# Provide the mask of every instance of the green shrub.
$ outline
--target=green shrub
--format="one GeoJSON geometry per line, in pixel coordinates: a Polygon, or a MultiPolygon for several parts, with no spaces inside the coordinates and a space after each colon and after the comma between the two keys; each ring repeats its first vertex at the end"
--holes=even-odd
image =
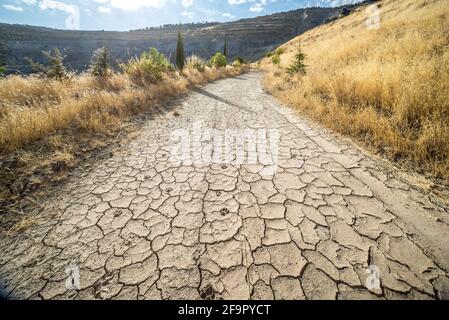
{"type": "Polygon", "coordinates": [[[42,52],[47,60],[48,61],[47,65],[42,65],[44,64],[37,63],[30,59],[27,59],[34,71],[47,78],[51,79],[62,80],[70,78],[70,74],[63,64],[64,57],[58,48],[57,48],[52,51],[44,51],[42,52]]]}
{"type": "Polygon", "coordinates": [[[246,64],[247,64],[247,62],[244,58],[240,57],[237,57],[234,62],[237,62],[241,64],[241,65],[246,64]]]}
{"type": "Polygon", "coordinates": [[[104,78],[108,76],[109,74],[110,69],[109,54],[107,48],[103,47],[96,50],[95,51],[92,58],[90,68],[90,72],[95,76],[100,78],[104,78]]]}
{"type": "Polygon", "coordinates": [[[276,54],[272,56],[272,63],[276,65],[279,65],[281,61],[279,55],[276,54]]]}
{"type": "Polygon", "coordinates": [[[218,68],[225,67],[227,64],[227,59],[221,52],[217,52],[211,59],[210,61],[210,65],[213,67],[218,68]]]}
{"type": "Polygon", "coordinates": [[[233,61],[232,66],[237,67],[241,67],[242,65],[242,63],[238,60],[237,59],[233,61]]]}
{"type": "Polygon", "coordinates": [[[285,49],[281,47],[280,47],[275,50],[275,54],[280,56],[281,55],[285,52],[285,49]]]}
{"type": "Polygon", "coordinates": [[[0,66],[0,77],[4,75],[6,71],[6,68],[2,66],[0,66]]]}
{"type": "Polygon", "coordinates": [[[273,54],[273,51],[270,51],[266,53],[265,56],[265,57],[269,57],[273,56],[274,52],[273,54]]]}
{"type": "Polygon", "coordinates": [[[206,62],[201,58],[195,55],[191,55],[191,56],[187,58],[186,64],[187,68],[191,69],[195,69],[201,72],[203,72],[205,68],[206,64],[206,62]]]}
{"type": "Polygon", "coordinates": [[[122,70],[127,74],[134,83],[141,85],[152,83],[156,83],[162,81],[165,72],[172,71],[173,69],[166,57],[161,53],[158,52],[156,48],[151,48],[148,52],[144,52],[139,58],[133,58],[126,63],[121,65],[122,70]]]}

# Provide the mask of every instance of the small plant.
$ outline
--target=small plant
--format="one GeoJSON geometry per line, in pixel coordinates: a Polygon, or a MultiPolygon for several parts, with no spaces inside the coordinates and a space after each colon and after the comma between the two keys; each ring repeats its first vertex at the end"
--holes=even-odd
{"type": "Polygon", "coordinates": [[[107,48],[103,47],[98,49],[94,52],[91,62],[90,71],[95,77],[101,78],[105,78],[109,75],[110,67],[110,61],[109,54],[107,48]]]}
{"type": "Polygon", "coordinates": [[[225,67],[227,64],[227,59],[222,53],[218,52],[210,59],[210,65],[213,67],[218,68],[225,67]]]}
{"type": "Polygon", "coordinates": [[[177,46],[176,49],[176,64],[179,70],[183,70],[183,69],[185,65],[185,58],[184,49],[183,40],[181,32],[178,32],[177,46]]]}
{"type": "Polygon", "coordinates": [[[34,71],[42,75],[47,78],[51,79],[55,79],[60,81],[66,79],[70,77],[68,70],[64,67],[63,61],[65,57],[58,48],[57,48],[52,51],[44,51],[42,52],[48,61],[47,65],[42,65],[44,64],[37,63],[30,59],[27,59],[34,71]]]}
{"type": "Polygon", "coordinates": [[[195,69],[201,72],[203,72],[205,68],[206,64],[206,62],[201,58],[195,55],[191,55],[191,56],[187,58],[186,64],[187,68],[191,69],[195,69]]]}
{"type": "Polygon", "coordinates": [[[240,57],[237,57],[235,60],[235,62],[237,62],[241,64],[241,65],[246,64],[247,64],[247,62],[244,58],[240,57]]]}
{"type": "Polygon", "coordinates": [[[2,77],[6,72],[6,68],[4,66],[0,66],[0,77],[2,77]]]}
{"type": "Polygon", "coordinates": [[[237,57],[232,64],[235,67],[241,67],[247,63],[243,58],[239,57],[237,57]]]}
{"type": "Polygon", "coordinates": [[[275,54],[280,56],[281,55],[285,52],[285,49],[281,47],[280,47],[275,50],[275,54]]]}
{"type": "Polygon", "coordinates": [[[166,57],[161,53],[158,52],[156,48],[151,48],[148,52],[144,52],[139,58],[134,58],[130,60],[127,63],[120,65],[123,70],[130,78],[133,82],[140,85],[144,85],[150,83],[156,83],[162,81],[163,79],[164,72],[171,71],[173,69],[166,57]]]}
{"type": "Polygon", "coordinates": [[[265,56],[266,57],[270,57],[274,55],[273,51],[270,51],[266,53],[265,56]]]}
{"type": "Polygon", "coordinates": [[[298,44],[298,50],[295,56],[294,62],[287,68],[287,71],[290,75],[297,74],[305,75],[307,66],[304,63],[305,57],[306,57],[304,53],[302,52],[300,44],[298,44]]]}
{"type": "Polygon", "coordinates": [[[272,56],[272,63],[275,65],[279,65],[281,61],[279,55],[276,54],[272,56]]]}

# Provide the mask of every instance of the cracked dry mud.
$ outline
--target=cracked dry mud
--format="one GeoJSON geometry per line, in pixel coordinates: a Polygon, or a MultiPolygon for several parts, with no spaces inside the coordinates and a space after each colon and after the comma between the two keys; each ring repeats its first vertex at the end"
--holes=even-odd
{"type": "Polygon", "coordinates": [[[139,137],[111,157],[76,173],[63,187],[42,202],[42,208],[34,225],[18,235],[1,235],[0,276],[3,294],[9,298],[54,299],[371,299],[445,299],[449,297],[449,208],[442,200],[421,190],[386,165],[356,148],[351,142],[306,121],[263,92],[260,84],[261,74],[252,72],[241,76],[219,81],[189,94],[178,106],[180,117],[166,114],[146,124],[139,137]],[[231,165],[183,166],[169,161],[170,135],[175,128],[188,128],[194,120],[209,128],[275,128],[279,130],[279,167],[273,178],[260,175],[262,165],[231,165]],[[66,289],[66,267],[79,266],[80,290],[66,289]],[[378,267],[381,280],[380,289],[366,287],[370,264],[378,267]]]}

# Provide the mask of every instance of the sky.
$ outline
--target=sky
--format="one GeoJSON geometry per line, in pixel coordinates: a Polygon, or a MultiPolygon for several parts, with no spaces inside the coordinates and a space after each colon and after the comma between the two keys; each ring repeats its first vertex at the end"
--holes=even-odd
{"type": "Polygon", "coordinates": [[[61,29],[90,30],[112,30],[123,31],[167,24],[212,21],[224,22],[312,6],[336,6],[349,3],[358,2],[357,0],[0,0],[0,23],[22,24],[51,27],[61,29]]]}

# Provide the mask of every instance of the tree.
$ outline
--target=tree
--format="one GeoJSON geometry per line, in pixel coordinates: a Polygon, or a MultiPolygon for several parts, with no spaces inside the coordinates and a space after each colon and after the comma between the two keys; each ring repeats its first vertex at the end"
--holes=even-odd
{"type": "Polygon", "coordinates": [[[298,45],[298,50],[295,56],[294,62],[287,69],[287,71],[290,75],[297,74],[305,75],[307,66],[304,64],[305,56],[301,49],[300,42],[298,45]]]}
{"type": "Polygon", "coordinates": [[[4,43],[0,42],[0,75],[4,74],[6,72],[6,68],[5,67],[7,63],[7,53],[8,51],[4,43]]]}
{"type": "Polygon", "coordinates": [[[223,54],[226,58],[227,56],[227,39],[225,38],[223,52],[223,54]]]}
{"type": "Polygon", "coordinates": [[[109,73],[110,67],[110,61],[108,49],[104,47],[100,48],[98,48],[94,53],[91,62],[90,70],[93,75],[97,77],[102,78],[106,77],[109,73]]]}
{"type": "Polygon", "coordinates": [[[27,60],[31,65],[34,71],[39,73],[48,78],[53,79],[61,80],[69,78],[69,73],[65,67],[63,61],[65,57],[58,48],[57,48],[52,51],[44,51],[42,52],[48,61],[48,64],[45,66],[39,63],[37,63],[30,59],[27,60]]]}
{"type": "Polygon", "coordinates": [[[178,32],[177,46],[176,49],[176,64],[178,68],[178,69],[183,70],[185,63],[185,58],[184,49],[183,40],[181,32],[178,32]]]}

